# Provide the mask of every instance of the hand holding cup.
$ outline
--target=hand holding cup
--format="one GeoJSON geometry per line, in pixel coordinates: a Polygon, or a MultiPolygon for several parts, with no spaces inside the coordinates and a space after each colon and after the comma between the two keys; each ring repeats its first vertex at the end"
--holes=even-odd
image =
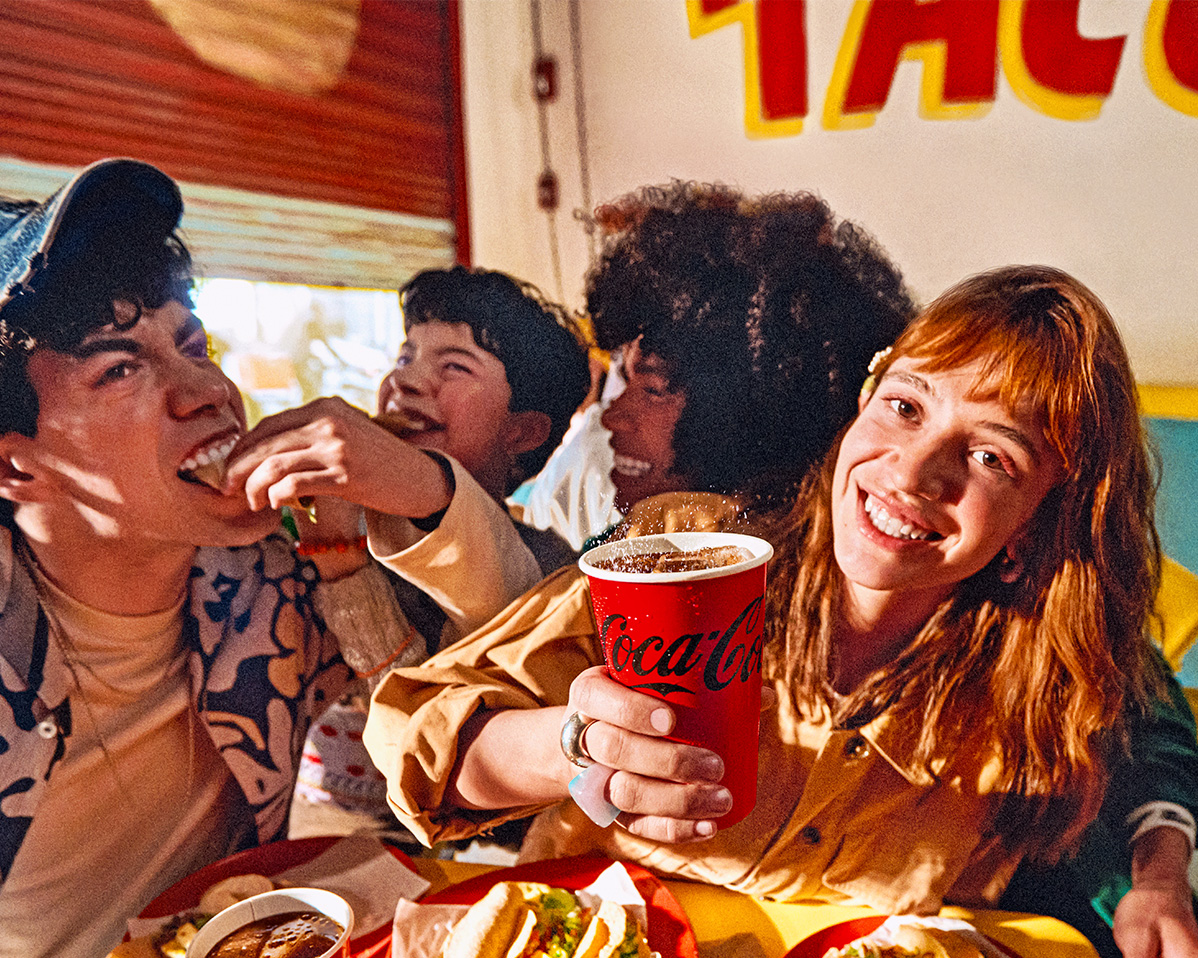
{"type": "Polygon", "coordinates": [[[579,743],[592,760],[617,770],[606,784],[607,800],[626,815],[620,820],[636,833],[676,841],[707,837],[720,827],[737,823],[751,811],[756,801],[758,723],[761,705],[762,606],[767,563],[773,552],[768,543],[751,536],[711,533],[679,533],[622,540],[588,551],[579,562],[588,579],[608,681],[599,683],[595,668],[578,677],[571,691],[571,708],[599,721],[584,730],[579,743]]]}
{"type": "Polygon", "coordinates": [[[580,773],[585,782],[571,792],[592,818],[603,818],[603,803],[611,806],[607,819],[618,813],[620,825],[641,837],[674,843],[703,840],[716,832],[715,819],[730,811],[733,795],[720,783],[725,767],[720,756],[707,749],[666,739],[676,723],[670,706],[651,696],[628,689],[608,676],[606,668],[599,665],[580,674],[571,686],[569,714],[578,713],[588,721],[577,742],[584,757],[596,763],[580,773]]]}

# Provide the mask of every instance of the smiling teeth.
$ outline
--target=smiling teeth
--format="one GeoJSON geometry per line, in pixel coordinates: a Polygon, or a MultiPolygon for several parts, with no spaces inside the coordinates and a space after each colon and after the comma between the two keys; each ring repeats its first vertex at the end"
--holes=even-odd
{"type": "Polygon", "coordinates": [[[226,460],[240,436],[234,435],[206,449],[199,451],[194,458],[189,458],[180,466],[179,475],[183,479],[208,486],[219,491],[224,481],[226,469],[226,460]]]}
{"type": "Polygon", "coordinates": [[[867,495],[865,509],[872,525],[882,533],[891,537],[910,540],[925,540],[931,537],[931,531],[916,528],[910,523],[905,523],[901,520],[890,515],[887,510],[872,497],[867,495]]]}
{"type": "Polygon", "coordinates": [[[183,471],[194,471],[197,467],[221,463],[227,458],[236,444],[237,437],[230,437],[221,443],[201,451],[193,458],[186,459],[179,468],[183,471]]]}
{"type": "Polygon", "coordinates": [[[613,470],[622,475],[632,477],[639,477],[647,474],[652,468],[652,463],[634,459],[616,454],[613,461],[613,470]]]}

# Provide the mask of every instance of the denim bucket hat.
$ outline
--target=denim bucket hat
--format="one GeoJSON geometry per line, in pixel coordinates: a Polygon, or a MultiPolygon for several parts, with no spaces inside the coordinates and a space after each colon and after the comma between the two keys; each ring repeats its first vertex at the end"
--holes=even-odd
{"type": "Polygon", "coordinates": [[[133,235],[157,234],[165,239],[179,224],[183,206],[179,190],[171,178],[151,165],[129,158],[104,159],[86,167],[43,203],[0,199],[0,313],[14,297],[36,291],[40,276],[106,246],[125,242],[133,235]]]}

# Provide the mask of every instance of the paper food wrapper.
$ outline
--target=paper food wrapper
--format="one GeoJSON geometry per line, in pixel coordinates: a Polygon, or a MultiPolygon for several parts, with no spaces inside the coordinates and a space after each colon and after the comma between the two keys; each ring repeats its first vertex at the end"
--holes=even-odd
{"type": "MultiPolygon", "coordinates": [[[[421,904],[401,899],[396,906],[394,913],[391,958],[439,958],[443,946],[453,926],[470,908],[466,905],[421,904]]],[[[633,912],[643,928],[648,929],[646,905],[630,875],[621,863],[614,863],[606,869],[590,884],[574,893],[588,908],[597,908],[600,901],[610,900],[623,905],[633,912]]]]}
{"type": "Polygon", "coordinates": [[[970,923],[957,919],[945,918],[937,916],[913,916],[900,915],[887,918],[885,922],[872,932],[858,940],[881,947],[896,945],[895,934],[900,927],[912,927],[935,928],[953,932],[965,938],[982,952],[988,958],[1006,958],[1008,957],[970,923]]]}
{"type": "MultiPolygon", "coordinates": [[[[285,871],[269,876],[276,887],[317,887],[336,893],[346,900],[354,911],[354,937],[374,931],[392,920],[397,900],[420,897],[428,889],[429,883],[394,857],[378,839],[368,835],[354,835],[342,839],[308,862],[285,871]]],[[[171,915],[149,919],[132,918],[128,923],[130,937],[135,938],[154,933],[178,916],[171,915]]]]}

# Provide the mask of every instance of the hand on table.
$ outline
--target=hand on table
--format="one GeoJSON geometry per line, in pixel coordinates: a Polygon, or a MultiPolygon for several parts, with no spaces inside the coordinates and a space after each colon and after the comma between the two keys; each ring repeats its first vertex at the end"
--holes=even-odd
{"type": "Polygon", "coordinates": [[[724,772],[723,761],[712,751],[665,740],[676,720],[669,706],[656,698],[628,689],[608,677],[602,666],[583,671],[571,685],[568,712],[577,711],[596,722],[585,729],[581,744],[584,752],[599,764],[615,770],[606,784],[606,799],[620,811],[618,822],[632,834],[657,841],[680,843],[703,840],[716,832],[716,818],[730,810],[733,797],[719,782],[724,772]]]}

